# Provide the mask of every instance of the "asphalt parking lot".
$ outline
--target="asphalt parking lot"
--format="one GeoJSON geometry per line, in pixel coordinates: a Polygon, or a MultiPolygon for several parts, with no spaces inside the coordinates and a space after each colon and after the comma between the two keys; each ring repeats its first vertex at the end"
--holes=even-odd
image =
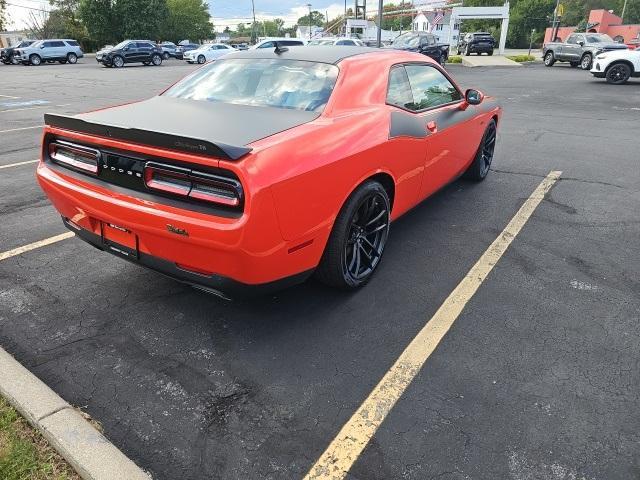
{"type": "MultiPolygon", "coordinates": [[[[640,112],[640,80],[618,88],[565,65],[548,68],[538,64],[517,68],[448,68],[463,87],[476,87],[499,98],[504,108],[493,171],[481,185],[458,180],[393,224],[385,258],[369,286],[352,294],[332,291],[312,281],[266,298],[232,303],[205,294],[101,252],[73,238],[0,261],[0,344],[64,398],[101,422],[107,437],[156,479],[301,479],[388,369],[551,169],[564,172],[395,406],[349,473],[348,479],[419,479],[608,480],[640,478],[640,277],[640,179],[637,128],[640,112]]],[[[67,231],[34,180],[35,163],[7,166],[37,159],[43,112],[75,113],[152,96],[197,67],[172,60],[159,67],[102,68],[86,57],[76,65],[0,66],[0,253],[67,231]]]]}

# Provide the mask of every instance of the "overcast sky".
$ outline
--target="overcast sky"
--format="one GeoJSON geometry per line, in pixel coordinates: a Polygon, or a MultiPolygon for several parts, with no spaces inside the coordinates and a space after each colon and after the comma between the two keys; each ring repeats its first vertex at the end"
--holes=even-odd
{"type": "MultiPolygon", "coordinates": [[[[285,20],[287,26],[293,25],[299,17],[307,14],[308,10],[307,3],[312,3],[312,10],[317,10],[323,13],[327,12],[331,20],[344,12],[344,0],[311,0],[307,1],[295,0],[255,0],[256,18],[259,20],[266,19],[281,18],[285,20]]],[[[250,22],[252,14],[251,0],[209,0],[210,10],[217,30],[222,31],[227,25],[233,28],[240,22],[250,22]]],[[[7,0],[10,19],[9,30],[21,30],[27,25],[29,11],[42,15],[38,10],[49,10],[50,8],[48,0],[7,0]]],[[[373,13],[377,10],[378,0],[367,0],[367,7],[368,13],[373,13]]],[[[354,0],[347,0],[347,8],[354,6],[354,0]]],[[[384,3],[392,3],[392,0],[385,0],[384,3]]]]}

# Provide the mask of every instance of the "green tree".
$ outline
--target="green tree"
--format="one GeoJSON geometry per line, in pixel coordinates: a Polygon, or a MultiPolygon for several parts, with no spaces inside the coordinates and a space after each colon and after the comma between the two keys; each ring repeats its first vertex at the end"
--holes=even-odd
{"type": "Polygon", "coordinates": [[[162,30],[163,39],[177,42],[185,39],[189,39],[193,41],[210,39],[215,37],[213,26],[210,20],[209,8],[207,3],[201,0],[166,0],[166,4],[168,9],[168,15],[162,30]]]}
{"type": "Polygon", "coordinates": [[[6,0],[0,0],[0,31],[4,30],[5,28],[4,24],[5,24],[7,20],[6,15],[6,0]]]}
{"type": "Polygon", "coordinates": [[[131,39],[137,39],[160,40],[164,26],[168,16],[167,0],[116,0],[114,7],[114,27],[119,31],[122,38],[131,39]]]}
{"type": "Polygon", "coordinates": [[[299,18],[296,25],[303,26],[307,26],[310,24],[314,26],[323,26],[325,22],[324,14],[318,11],[313,11],[309,14],[299,18]]]}
{"type": "Polygon", "coordinates": [[[113,0],[80,0],[79,7],[79,17],[86,28],[88,32],[89,37],[99,46],[116,43],[121,38],[120,25],[115,20],[115,12],[113,0]]]}

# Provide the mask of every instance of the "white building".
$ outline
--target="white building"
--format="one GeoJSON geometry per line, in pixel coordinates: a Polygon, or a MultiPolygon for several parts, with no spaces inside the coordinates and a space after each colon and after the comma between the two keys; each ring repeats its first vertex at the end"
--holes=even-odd
{"type": "MultiPolygon", "coordinates": [[[[368,20],[348,18],[346,26],[346,36],[358,38],[366,42],[372,42],[377,40],[377,34],[378,30],[377,25],[374,21],[368,20]]],[[[381,40],[384,42],[389,42],[396,38],[400,33],[399,31],[385,30],[381,30],[381,40]]]]}
{"type": "Polygon", "coordinates": [[[0,32],[0,48],[4,48],[18,43],[29,38],[26,33],[27,32],[21,31],[13,31],[11,32],[0,32]]]}
{"type": "Polygon", "coordinates": [[[451,45],[457,45],[459,36],[460,24],[458,23],[454,23],[452,31],[450,27],[451,11],[446,12],[444,18],[442,18],[434,25],[437,12],[433,11],[431,12],[420,12],[413,20],[412,27],[413,31],[430,32],[436,36],[438,42],[443,43],[451,42],[451,45]]]}

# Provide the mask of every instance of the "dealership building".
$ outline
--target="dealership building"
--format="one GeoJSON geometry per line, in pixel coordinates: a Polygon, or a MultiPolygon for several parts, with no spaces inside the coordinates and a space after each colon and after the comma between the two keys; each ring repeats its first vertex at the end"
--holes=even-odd
{"type": "MultiPolygon", "coordinates": [[[[618,42],[633,46],[640,46],[640,24],[636,24],[624,25],[621,18],[606,10],[600,9],[598,10],[591,10],[587,25],[587,32],[594,33],[602,33],[608,35],[618,42]]],[[[575,31],[577,27],[559,27],[557,37],[563,42],[569,35],[575,31]]],[[[552,28],[546,28],[544,43],[552,41],[552,28]]]]}

